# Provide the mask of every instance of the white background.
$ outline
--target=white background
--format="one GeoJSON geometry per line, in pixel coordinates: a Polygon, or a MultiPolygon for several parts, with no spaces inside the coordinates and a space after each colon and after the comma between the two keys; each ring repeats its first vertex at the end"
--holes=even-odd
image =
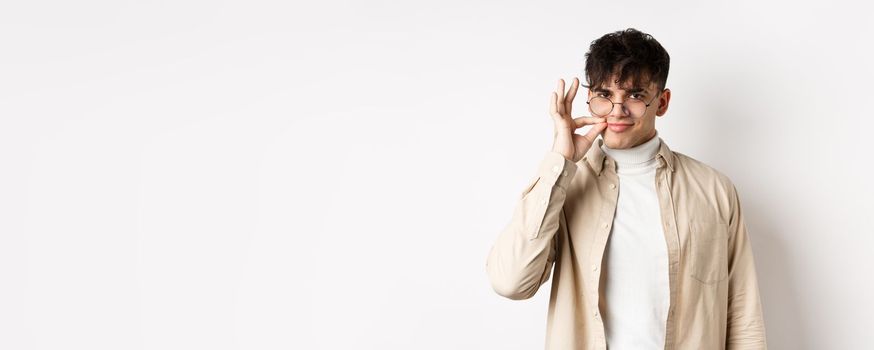
{"type": "MultiPolygon", "coordinates": [[[[546,104],[558,78],[583,77],[584,55],[592,39],[630,26],[654,35],[671,54],[669,111],[655,125],[670,147],[724,171],[738,187],[756,255],[770,347],[774,349],[863,349],[873,344],[874,188],[870,179],[874,152],[870,9],[857,2],[693,2],[321,1],[317,2],[193,1],[3,1],[0,14],[0,349],[542,349],[550,284],[526,302],[504,299],[491,290],[484,267],[487,252],[553,138],[546,104]]],[[[580,97],[575,116],[585,113],[580,97]]]]}

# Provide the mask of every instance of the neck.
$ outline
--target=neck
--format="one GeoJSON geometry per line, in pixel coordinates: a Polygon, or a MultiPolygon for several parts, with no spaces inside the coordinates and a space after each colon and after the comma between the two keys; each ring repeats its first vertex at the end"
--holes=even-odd
{"type": "Polygon", "coordinates": [[[631,148],[623,149],[616,149],[607,147],[606,144],[602,144],[601,148],[607,155],[614,159],[619,164],[638,164],[645,163],[654,159],[658,152],[661,141],[656,132],[649,140],[631,148]]]}

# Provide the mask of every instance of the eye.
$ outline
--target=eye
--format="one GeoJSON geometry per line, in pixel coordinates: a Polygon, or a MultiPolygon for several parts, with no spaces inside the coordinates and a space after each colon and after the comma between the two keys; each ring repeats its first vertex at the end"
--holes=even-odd
{"type": "Polygon", "coordinates": [[[641,99],[645,97],[642,94],[638,93],[633,93],[631,94],[632,98],[639,99],[641,99]]]}

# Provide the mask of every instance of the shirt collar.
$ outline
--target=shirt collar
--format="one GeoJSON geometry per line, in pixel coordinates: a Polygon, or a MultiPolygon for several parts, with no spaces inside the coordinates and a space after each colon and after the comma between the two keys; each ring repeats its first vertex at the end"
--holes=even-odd
{"type": "MultiPolygon", "coordinates": [[[[598,138],[583,158],[595,172],[599,177],[604,167],[605,163],[608,159],[614,172],[616,171],[616,167],[615,160],[605,154],[601,147],[603,144],[603,138],[598,138]]],[[[659,161],[659,167],[663,166],[666,164],[671,172],[675,171],[675,155],[661,137],[657,136],[661,142],[656,157],[659,161]]]]}

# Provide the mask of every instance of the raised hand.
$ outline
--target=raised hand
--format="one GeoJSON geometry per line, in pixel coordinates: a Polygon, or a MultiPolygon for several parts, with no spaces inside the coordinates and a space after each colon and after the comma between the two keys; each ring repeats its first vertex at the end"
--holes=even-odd
{"type": "Polygon", "coordinates": [[[571,114],[573,100],[580,84],[579,79],[575,77],[571,86],[566,95],[564,79],[559,80],[557,88],[551,95],[549,112],[554,122],[554,141],[552,150],[561,154],[566,158],[574,162],[578,161],[583,157],[597,137],[607,126],[605,118],[600,117],[582,116],[574,119],[571,114]],[[585,125],[594,125],[585,135],[579,135],[574,132],[585,125]]]}

